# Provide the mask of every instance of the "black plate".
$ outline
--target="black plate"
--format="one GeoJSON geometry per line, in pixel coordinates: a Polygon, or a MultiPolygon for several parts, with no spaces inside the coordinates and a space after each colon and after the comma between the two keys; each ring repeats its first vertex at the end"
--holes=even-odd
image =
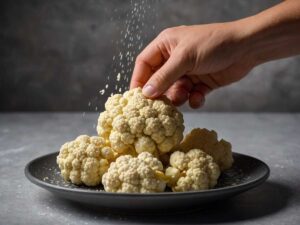
{"type": "Polygon", "coordinates": [[[261,184],[268,178],[270,171],[268,166],[263,162],[255,158],[245,155],[237,153],[233,153],[235,162],[232,168],[222,173],[219,179],[217,186],[213,189],[201,191],[185,192],[177,193],[168,191],[162,193],[146,194],[109,193],[104,191],[102,186],[93,188],[82,186],[77,186],[64,181],[61,177],[56,161],[57,152],[34,159],[26,165],[25,172],[26,177],[33,183],[41,187],[46,189],[56,195],[74,201],[96,205],[102,207],[114,209],[127,209],[152,210],[176,208],[185,208],[193,206],[200,206],[218,200],[224,199],[238,194],[244,192],[261,184]]]}

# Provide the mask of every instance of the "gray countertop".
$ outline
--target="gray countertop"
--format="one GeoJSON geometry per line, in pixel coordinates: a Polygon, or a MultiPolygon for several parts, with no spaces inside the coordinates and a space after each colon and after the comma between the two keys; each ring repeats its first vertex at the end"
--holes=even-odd
{"type": "Polygon", "coordinates": [[[137,215],[117,214],[99,209],[86,208],[85,206],[58,198],[29,182],[24,175],[24,168],[27,162],[38,156],[59,150],[60,145],[82,133],[95,134],[95,125],[98,115],[94,113],[49,113],[27,114],[12,113],[0,115],[0,224],[30,224],[34,225],[63,224],[81,224],[85,225],[96,224],[212,224],[234,224],[300,224],[300,114],[267,114],[211,113],[207,114],[201,113],[185,113],[186,131],[198,126],[217,130],[220,137],[227,139],[233,144],[234,151],[254,156],[266,162],[271,167],[271,174],[266,183],[254,189],[206,209],[197,209],[187,212],[164,215],[137,215]]]}

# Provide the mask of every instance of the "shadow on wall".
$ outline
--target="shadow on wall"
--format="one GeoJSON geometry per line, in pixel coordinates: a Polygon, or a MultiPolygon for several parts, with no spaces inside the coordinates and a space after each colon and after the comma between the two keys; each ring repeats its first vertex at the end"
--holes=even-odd
{"type": "MultiPolygon", "coordinates": [[[[127,1],[115,0],[111,1],[101,0],[97,1],[89,0],[60,0],[44,1],[29,0],[25,1],[1,1],[0,6],[0,65],[1,69],[0,84],[0,111],[12,111],[16,110],[39,111],[73,110],[86,111],[96,111],[103,110],[104,102],[111,92],[116,92],[115,88],[117,84],[115,80],[117,73],[121,71],[119,53],[125,54],[127,49],[120,43],[125,34],[120,32],[126,28],[126,20],[130,14],[134,5],[142,1],[137,0],[127,1]],[[102,89],[109,83],[109,90],[103,96],[98,93],[102,89]],[[108,74],[113,79],[107,81],[108,74]]],[[[300,57],[295,57],[260,66],[251,72],[251,76],[240,82],[211,94],[207,99],[204,111],[300,111],[300,57]]],[[[139,53],[138,45],[144,46],[148,43],[164,28],[179,25],[200,24],[233,20],[249,16],[276,4],[279,0],[263,1],[259,0],[245,1],[236,1],[233,5],[231,0],[223,0],[221,5],[219,0],[204,1],[194,0],[161,1],[157,0],[147,1],[144,21],[145,25],[141,31],[141,43],[132,43],[136,52],[132,54],[134,58],[139,53]]],[[[129,81],[123,81],[122,85],[127,86],[129,81]]],[[[189,110],[188,106],[182,109],[189,110]]],[[[126,74],[131,75],[130,71],[126,74]]]]}
{"type": "Polygon", "coordinates": [[[49,207],[54,207],[63,210],[72,211],[74,217],[82,219],[91,218],[96,221],[104,220],[107,222],[114,222],[121,221],[132,222],[142,224],[156,223],[167,224],[210,224],[228,222],[226,223],[241,221],[263,217],[277,212],[284,209],[293,195],[289,187],[279,183],[268,181],[261,186],[230,199],[220,202],[216,202],[204,208],[181,211],[168,211],[159,213],[148,213],[138,212],[140,213],[128,212],[112,211],[108,209],[103,209],[85,205],[58,198],[51,195],[42,195],[38,197],[41,204],[45,204],[49,207]]]}

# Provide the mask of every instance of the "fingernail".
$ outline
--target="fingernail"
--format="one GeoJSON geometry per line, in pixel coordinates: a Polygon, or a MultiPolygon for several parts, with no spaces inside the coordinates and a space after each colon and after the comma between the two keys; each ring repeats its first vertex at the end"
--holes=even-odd
{"type": "Polygon", "coordinates": [[[195,109],[199,108],[203,106],[205,102],[205,98],[202,98],[198,99],[195,101],[191,103],[193,104],[190,104],[191,107],[195,109]]]}
{"type": "Polygon", "coordinates": [[[148,84],[144,86],[142,92],[143,90],[143,94],[147,97],[152,97],[156,94],[156,90],[155,89],[151,84],[148,84]]]}

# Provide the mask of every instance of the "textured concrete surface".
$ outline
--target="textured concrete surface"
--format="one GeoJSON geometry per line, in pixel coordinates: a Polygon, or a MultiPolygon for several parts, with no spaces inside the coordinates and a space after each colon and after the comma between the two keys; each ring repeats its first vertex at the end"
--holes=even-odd
{"type": "MultiPolygon", "coordinates": [[[[108,74],[114,77],[121,71],[118,56],[113,62],[113,56],[126,51],[120,42],[125,35],[120,32],[125,29],[125,22],[135,3],[142,4],[140,0],[125,1],[117,0],[110,1],[100,0],[96,1],[92,0],[58,0],[38,1],[34,0],[20,1],[1,1],[0,6],[0,66],[1,70],[0,83],[0,110],[78,110],[93,111],[102,109],[102,103],[108,95],[100,96],[97,92],[104,88],[108,74]]],[[[208,98],[204,111],[300,111],[300,57],[295,57],[262,65],[253,70],[245,80],[211,94],[208,98]]],[[[150,6],[145,13],[144,27],[140,30],[143,47],[163,29],[170,26],[208,23],[234,20],[255,14],[281,1],[278,0],[263,1],[259,0],[242,0],[238,1],[230,0],[175,0],[153,0],[146,3],[142,6],[150,6]]],[[[110,81],[110,93],[117,83],[110,81]]],[[[134,44],[135,51],[134,56],[138,53],[138,45],[134,44]]],[[[132,63],[128,68],[132,70],[132,63]]]]}
{"type": "Polygon", "coordinates": [[[44,114],[0,114],[0,224],[11,225],[67,224],[72,225],[78,224],[82,225],[103,224],[234,224],[253,224],[258,225],[281,224],[298,225],[300,221],[300,196],[299,192],[300,182],[300,169],[299,165],[300,155],[300,114],[218,114],[214,113],[206,114],[197,114],[185,113],[185,119],[188,131],[193,126],[198,126],[216,129],[220,136],[232,142],[234,151],[254,156],[266,162],[271,168],[270,178],[261,186],[219,204],[211,208],[182,213],[152,216],[146,215],[133,215],[115,214],[99,209],[89,209],[84,206],[57,198],[26,180],[23,170],[27,162],[38,156],[59,150],[60,145],[82,133],[95,134],[94,122],[97,118],[98,114],[57,114],[46,113],[44,114]]]}

